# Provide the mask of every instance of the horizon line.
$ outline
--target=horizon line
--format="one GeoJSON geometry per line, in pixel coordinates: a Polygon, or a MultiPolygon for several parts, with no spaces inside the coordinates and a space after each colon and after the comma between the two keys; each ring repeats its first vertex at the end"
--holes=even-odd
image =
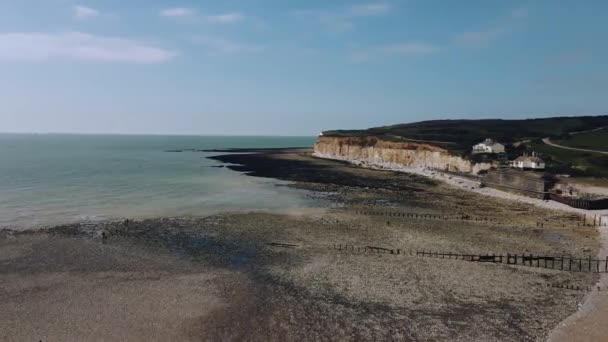
{"type": "Polygon", "coordinates": [[[0,135],[72,135],[95,136],[178,136],[203,137],[208,136],[219,137],[316,137],[318,134],[306,135],[276,135],[254,134],[191,134],[169,133],[101,133],[79,132],[6,132],[0,131],[0,135]]]}

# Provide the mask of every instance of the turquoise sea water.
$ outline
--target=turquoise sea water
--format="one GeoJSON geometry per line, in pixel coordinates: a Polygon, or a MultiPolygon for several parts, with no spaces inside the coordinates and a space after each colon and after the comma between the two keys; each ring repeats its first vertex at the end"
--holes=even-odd
{"type": "Polygon", "coordinates": [[[168,216],[198,216],[217,212],[244,209],[279,209],[305,207],[313,204],[301,192],[282,186],[280,181],[245,176],[225,168],[211,168],[219,163],[205,158],[210,153],[192,152],[173,153],[164,151],[175,149],[195,149],[312,146],[315,137],[237,137],[215,136],[134,136],[31,134],[0,134],[0,227],[28,228],[73,222],[168,216]]]}

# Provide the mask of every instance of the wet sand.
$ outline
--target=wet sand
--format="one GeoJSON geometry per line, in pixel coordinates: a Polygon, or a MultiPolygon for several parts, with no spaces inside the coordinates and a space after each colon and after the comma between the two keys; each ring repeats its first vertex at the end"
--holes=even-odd
{"type": "Polygon", "coordinates": [[[278,150],[256,154],[230,154],[213,158],[234,164],[230,168],[256,175],[294,181],[293,187],[309,191],[309,196],[323,199],[328,205],[313,211],[229,213],[200,218],[179,218],[64,226],[46,230],[23,232],[4,231],[0,235],[0,340],[195,340],[370,340],[521,341],[546,339],[551,330],[575,311],[585,298],[586,292],[561,289],[547,285],[566,284],[584,287],[597,283],[598,275],[501,264],[472,263],[460,260],[415,257],[408,252],[419,250],[467,253],[524,253],[583,256],[599,253],[598,231],[581,225],[579,216],[466,192],[432,180],[397,172],[361,169],[343,163],[312,158],[306,150],[278,150]],[[478,221],[404,219],[361,215],[361,210],[398,211],[486,218],[478,221]],[[333,248],[333,244],[398,248],[406,254],[344,253],[333,248]],[[104,244],[102,232],[108,237],[104,244]]]}

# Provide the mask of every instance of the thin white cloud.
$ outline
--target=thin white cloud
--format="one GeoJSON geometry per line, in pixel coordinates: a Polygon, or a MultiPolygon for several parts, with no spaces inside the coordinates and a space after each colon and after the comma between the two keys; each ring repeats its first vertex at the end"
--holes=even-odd
{"type": "Polygon", "coordinates": [[[194,10],[188,8],[180,7],[176,7],[174,8],[169,8],[161,10],[159,14],[164,17],[179,17],[190,16],[194,14],[194,10]]]}
{"type": "Polygon", "coordinates": [[[507,29],[500,27],[490,29],[481,31],[475,31],[465,32],[457,35],[453,38],[453,42],[458,45],[463,46],[485,46],[498,38],[502,35],[507,32],[507,29]]]}
{"type": "Polygon", "coordinates": [[[334,10],[298,10],[293,12],[295,15],[306,18],[306,17],[313,18],[327,28],[331,33],[341,33],[352,30],[355,26],[355,21],[364,17],[379,16],[389,13],[392,8],[388,3],[367,3],[363,4],[355,5],[334,10]]]}
{"type": "Polygon", "coordinates": [[[95,9],[89,7],[83,6],[78,5],[73,8],[74,17],[79,20],[85,20],[90,18],[99,16],[99,11],[95,9]]]}
{"type": "Polygon", "coordinates": [[[79,32],[49,33],[16,32],[12,33],[0,33],[0,61],[18,61],[41,62],[56,60],[89,61],[98,62],[151,64],[164,62],[173,58],[176,54],[171,51],[148,45],[128,38],[99,36],[79,32]]]}
{"type": "Polygon", "coordinates": [[[510,11],[507,19],[489,28],[477,31],[471,31],[465,32],[455,35],[452,39],[453,43],[460,46],[477,47],[481,47],[486,46],[503,36],[516,30],[523,20],[528,16],[528,12],[527,8],[521,7],[510,11]]]}
{"type": "Polygon", "coordinates": [[[391,6],[385,3],[370,3],[366,4],[355,5],[349,8],[349,12],[351,15],[358,16],[370,16],[383,14],[389,12],[391,6]]]}
{"type": "Polygon", "coordinates": [[[524,7],[520,7],[520,8],[513,9],[511,12],[511,17],[514,19],[522,19],[527,17],[529,13],[528,9],[524,7]]]}
{"type": "Polygon", "coordinates": [[[246,18],[243,14],[236,12],[231,12],[218,14],[208,15],[203,15],[197,14],[195,10],[190,8],[180,7],[176,7],[174,8],[170,8],[164,9],[160,11],[159,15],[165,17],[194,17],[205,22],[213,24],[229,24],[239,22],[246,18]]]}
{"type": "Polygon", "coordinates": [[[432,44],[413,42],[408,43],[404,43],[382,46],[379,50],[387,54],[396,55],[427,55],[438,51],[440,49],[438,47],[432,44]]]}
{"type": "Polygon", "coordinates": [[[433,44],[421,42],[406,42],[402,43],[398,43],[354,49],[351,54],[351,60],[355,62],[366,62],[372,60],[390,57],[402,57],[425,56],[433,54],[439,51],[440,47],[433,44]]]}
{"type": "Polygon", "coordinates": [[[264,50],[264,46],[256,44],[249,44],[216,37],[204,36],[195,36],[190,39],[192,43],[204,48],[206,54],[211,55],[231,55],[245,53],[257,53],[264,50]]]}
{"type": "Polygon", "coordinates": [[[340,33],[350,31],[354,26],[353,22],[349,18],[341,17],[343,16],[338,16],[332,13],[321,12],[315,15],[318,21],[323,25],[330,31],[333,33],[340,33]]]}
{"type": "Polygon", "coordinates": [[[211,15],[205,16],[205,18],[208,22],[212,23],[225,24],[234,23],[243,20],[244,16],[243,15],[239,13],[234,12],[232,13],[228,13],[215,15],[211,15]]]}

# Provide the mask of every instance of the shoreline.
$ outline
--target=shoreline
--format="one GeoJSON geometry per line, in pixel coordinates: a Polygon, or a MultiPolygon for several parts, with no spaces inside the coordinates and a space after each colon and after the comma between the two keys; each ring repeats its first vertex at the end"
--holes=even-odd
{"type": "Polygon", "coordinates": [[[376,246],[404,251],[431,251],[464,254],[505,253],[583,257],[599,252],[595,229],[579,226],[574,215],[468,192],[419,175],[356,167],[351,164],[312,157],[307,149],[240,154],[232,153],[208,158],[232,163],[225,167],[251,175],[289,181],[292,188],[307,190],[332,204],[321,209],[266,212],[231,212],[197,218],[186,217],[107,222],[83,226],[76,224],[20,234],[0,234],[0,278],[11,300],[0,303],[0,323],[5,324],[4,336],[26,340],[68,340],[86,336],[104,339],[126,339],[137,336],[155,339],[199,340],[204,337],[221,340],[250,338],[254,340],[343,340],[354,337],[363,340],[544,340],[559,323],[577,311],[577,305],[584,300],[588,287],[597,282],[597,273],[567,272],[548,268],[423,257],[412,254],[367,253],[364,246],[376,246]],[[414,218],[363,214],[367,212],[405,212],[418,213],[414,218]],[[348,253],[331,245],[357,246],[348,253]],[[455,219],[425,219],[426,214],[455,219]],[[559,284],[578,288],[574,291],[554,286],[559,284]],[[457,219],[464,214],[472,219],[457,219]],[[55,317],[52,325],[46,317],[55,317]]]}
{"type": "Polygon", "coordinates": [[[555,201],[538,199],[510,193],[487,187],[481,188],[478,183],[469,179],[452,174],[446,174],[440,171],[421,168],[403,166],[390,163],[380,164],[370,164],[360,161],[334,157],[329,156],[316,153],[312,153],[314,157],[323,159],[336,160],[350,163],[356,166],[379,170],[387,170],[414,174],[440,181],[460,189],[476,193],[487,196],[526,203],[548,209],[566,211],[591,216],[596,215],[601,216],[608,220],[608,209],[600,210],[588,210],[576,208],[555,201]]]}
{"type": "MultiPolygon", "coordinates": [[[[444,182],[444,183],[457,188],[487,196],[525,203],[548,209],[575,213],[591,217],[597,215],[603,218],[601,222],[608,220],[608,209],[602,210],[587,210],[571,207],[561,203],[549,200],[543,200],[510,193],[491,188],[481,188],[477,183],[466,178],[444,173],[439,171],[387,164],[383,165],[372,165],[343,158],[333,158],[315,153],[315,157],[349,162],[360,167],[368,167],[372,169],[397,171],[415,174],[444,182]]],[[[566,342],[581,337],[580,329],[587,332],[587,339],[591,340],[595,338],[605,337],[608,333],[608,328],[599,323],[608,319],[608,296],[598,289],[608,289],[608,274],[600,274],[598,281],[592,288],[591,292],[587,294],[584,301],[579,307],[577,311],[558,324],[550,333],[546,340],[553,342],[566,342]]],[[[600,237],[600,246],[597,256],[598,260],[608,256],[608,227],[596,227],[600,237]]]]}
{"type": "MultiPolygon", "coordinates": [[[[478,183],[467,178],[434,170],[393,165],[389,163],[382,165],[377,165],[341,158],[331,157],[316,153],[312,153],[312,157],[348,163],[359,167],[385,171],[395,171],[417,175],[441,182],[453,187],[482,195],[520,203],[530,204],[545,209],[574,213],[591,217],[595,215],[608,219],[608,210],[587,210],[571,207],[561,203],[549,200],[543,200],[510,193],[491,188],[481,188],[478,183]]],[[[601,274],[592,291],[586,295],[583,303],[579,305],[579,309],[558,324],[550,333],[547,338],[550,341],[569,341],[573,336],[567,332],[573,329],[577,329],[579,325],[589,325],[589,316],[602,315],[601,310],[598,314],[598,306],[602,304],[608,305],[608,300],[596,287],[608,289],[608,275],[601,274]]],[[[608,230],[601,227],[595,227],[600,235],[600,246],[597,256],[600,260],[608,255],[608,230]]],[[[590,319],[593,322],[603,318],[590,319]]]]}

